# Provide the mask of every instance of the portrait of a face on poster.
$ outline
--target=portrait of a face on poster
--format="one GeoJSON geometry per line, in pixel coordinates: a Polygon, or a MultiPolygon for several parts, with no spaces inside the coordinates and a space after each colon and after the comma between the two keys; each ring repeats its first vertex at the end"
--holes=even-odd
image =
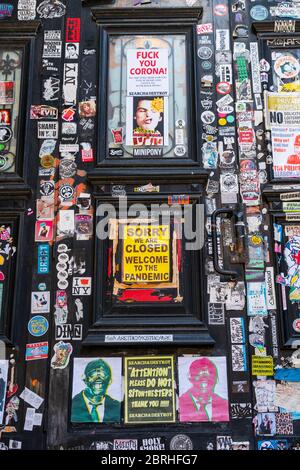
{"type": "Polygon", "coordinates": [[[127,96],[169,96],[168,60],[168,49],[129,49],[127,52],[127,96]]]}
{"type": "Polygon", "coordinates": [[[179,387],[179,410],[180,422],[224,422],[229,421],[228,396],[227,374],[226,357],[187,357],[178,357],[179,387]]]}
{"type": "Polygon", "coordinates": [[[139,357],[125,358],[125,423],[174,423],[176,418],[175,413],[174,371],[174,358],[171,356],[154,356],[148,357],[139,357]]]}
{"type": "Polygon", "coordinates": [[[5,406],[6,391],[7,387],[8,367],[8,360],[1,360],[0,363],[0,425],[2,425],[5,406]]]}
{"type": "Polygon", "coordinates": [[[76,423],[116,423],[120,422],[121,416],[122,387],[122,377],[121,373],[122,367],[122,358],[74,358],[71,418],[71,422],[76,423]]]}
{"type": "Polygon", "coordinates": [[[168,145],[168,98],[160,96],[153,97],[151,96],[127,97],[126,102],[126,145],[135,146],[144,146],[159,147],[168,145]]]}

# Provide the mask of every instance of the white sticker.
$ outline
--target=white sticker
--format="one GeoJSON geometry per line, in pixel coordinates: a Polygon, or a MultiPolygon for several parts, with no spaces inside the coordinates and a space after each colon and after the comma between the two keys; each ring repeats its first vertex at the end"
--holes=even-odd
{"type": "Polygon", "coordinates": [[[51,122],[42,121],[38,122],[38,139],[57,139],[58,137],[59,126],[58,122],[51,122]]]}
{"type": "Polygon", "coordinates": [[[250,45],[251,67],[252,77],[253,93],[258,93],[256,94],[262,93],[261,81],[260,76],[260,65],[259,60],[258,43],[256,42],[251,42],[250,45]]]}
{"type": "Polygon", "coordinates": [[[64,104],[69,106],[76,105],[77,99],[78,74],[78,64],[74,63],[64,64],[64,69],[63,90],[64,104]]]}
{"type": "Polygon", "coordinates": [[[28,408],[26,411],[25,421],[24,428],[25,431],[32,431],[33,429],[34,424],[35,408],[28,408]]]}
{"type": "Polygon", "coordinates": [[[62,42],[60,41],[45,41],[43,47],[43,58],[59,58],[61,57],[62,49],[62,42]]]}
{"type": "Polygon", "coordinates": [[[230,50],[230,34],[229,29],[216,29],[216,50],[219,50],[226,51],[230,50]]]}
{"type": "Polygon", "coordinates": [[[72,295],[83,296],[91,295],[92,278],[90,277],[73,277],[72,295]]]}
{"type": "Polygon", "coordinates": [[[274,279],[274,268],[272,267],[267,267],[265,273],[266,292],[267,308],[269,310],[276,310],[277,307],[276,302],[275,286],[274,279]]]}
{"type": "Polygon", "coordinates": [[[20,394],[20,398],[33,407],[33,408],[38,409],[41,405],[43,403],[44,399],[32,391],[25,387],[24,391],[20,394]]]}

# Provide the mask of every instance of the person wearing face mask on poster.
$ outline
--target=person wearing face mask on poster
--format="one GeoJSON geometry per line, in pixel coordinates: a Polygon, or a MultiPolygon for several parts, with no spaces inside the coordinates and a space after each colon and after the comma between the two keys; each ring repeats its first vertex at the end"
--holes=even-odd
{"type": "Polygon", "coordinates": [[[192,362],[189,368],[189,380],[192,385],[186,392],[181,395],[179,399],[180,419],[181,422],[220,422],[229,421],[228,408],[228,401],[215,393],[215,388],[218,382],[218,373],[216,365],[206,357],[202,357],[192,362]]]}
{"type": "Polygon", "coordinates": [[[91,422],[97,423],[120,422],[120,402],[110,397],[107,393],[107,391],[112,382],[112,370],[108,363],[102,359],[98,359],[88,363],[85,368],[83,380],[86,386],[86,388],[73,397],[72,402],[71,421],[80,423],[91,422]]]}

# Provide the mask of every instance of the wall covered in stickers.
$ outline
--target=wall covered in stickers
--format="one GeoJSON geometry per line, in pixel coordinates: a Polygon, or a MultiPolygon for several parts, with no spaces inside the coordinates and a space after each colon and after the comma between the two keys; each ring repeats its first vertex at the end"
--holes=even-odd
{"type": "Polygon", "coordinates": [[[300,1],[265,0],[173,0],[123,0],[0,0],[0,449],[189,450],[282,450],[300,448],[300,213],[300,1]]]}

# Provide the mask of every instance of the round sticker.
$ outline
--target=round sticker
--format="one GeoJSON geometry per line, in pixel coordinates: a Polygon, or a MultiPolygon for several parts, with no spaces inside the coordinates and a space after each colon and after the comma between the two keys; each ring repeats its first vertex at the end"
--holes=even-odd
{"type": "Polygon", "coordinates": [[[182,434],[180,434],[173,437],[170,442],[170,450],[192,450],[193,448],[193,443],[191,439],[186,435],[182,434]]]}
{"type": "Polygon", "coordinates": [[[225,126],[227,124],[227,120],[224,118],[220,118],[218,122],[220,126],[225,126]]]}
{"type": "Polygon", "coordinates": [[[65,244],[59,244],[57,249],[58,253],[64,253],[68,251],[69,251],[68,248],[69,247],[65,244]]]}
{"type": "Polygon", "coordinates": [[[10,128],[6,126],[1,126],[0,129],[0,142],[5,143],[11,140],[13,134],[11,128],[10,128]]]}
{"type": "Polygon", "coordinates": [[[41,316],[37,315],[39,316],[35,316],[29,321],[28,326],[28,330],[31,335],[35,337],[40,337],[44,335],[48,330],[49,326],[49,322],[48,321],[45,317],[41,316]]]}
{"type": "Polygon", "coordinates": [[[211,58],[213,53],[212,49],[206,46],[203,46],[198,49],[198,56],[202,59],[206,60],[211,58]]]}
{"type": "Polygon", "coordinates": [[[50,168],[54,167],[55,161],[54,157],[53,156],[49,154],[50,155],[43,155],[40,160],[40,163],[42,167],[47,169],[50,168]]]}
{"type": "Polygon", "coordinates": [[[178,145],[174,148],[174,152],[176,156],[181,157],[179,156],[184,156],[186,152],[186,148],[182,145],[178,145]]]}
{"type": "Polygon", "coordinates": [[[69,256],[68,254],[64,252],[65,253],[61,253],[58,257],[58,261],[63,263],[67,263],[65,262],[69,261],[69,256]]]}
{"type": "Polygon", "coordinates": [[[0,171],[3,172],[7,171],[13,167],[15,160],[15,156],[14,154],[10,152],[6,152],[4,155],[0,154],[0,171]]]}
{"type": "Polygon", "coordinates": [[[274,64],[274,68],[276,73],[280,78],[287,79],[297,76],[300,70],[300,66],[299,62],[294,56],[290,55],[285,55],[280,57],[276,60],[274,64]]]}
{"type": "Polygon", "coordinates": [[[64,290],[66,290],[68,288],[69,284],[67,280],[60,280],[57,285],[59,289],[64,290]]]}
{"type": "Polygon", "coordinates": [[[298,333],[300,333],[300,318],[298,318],[293,321],[293,326],[294,330],[298,333]]]}
{"type": "Polygon", "coordinates": [[[250,15],[254,20],[258,21],[262,21],[268,18],[269,13],[267,8],[262,5],[256,5],[252,7],[250,11],[250,15]]]}
{"type": "Polygon", "coordinates": [[[175,123],[176,127],[180,128],[184,128],[185,126],[185,121],[182,119],[178,119],[175,123]]]}
{"type": "Polygon", "coordinates": [[[54,188],[55,190],[54,182],[49,180],[50,181],[46,181],[42,180],[40,184],[40,192],[42,196],[51,196],[53,193],[54,195],[54,188]]]}
{"type": "Polygon", "coordinates": [[[68,272],[66,271],[59,271],[57,274],[57,278],[60,280],[64,280],[68,278],[68,272]]]}
{"type": "Polygon", "coordinates": [[[230,93],[231,89],[231,84],[227,82],[219,82],[216,87],[217,92],[222,95],[225,95],[230,93]]]}
{"type": "Polygon", "coordinates": [[[201,119],[203,123],[208,124],[212,124],[215,120],[215,116],[213,112],[211,111],[204,111],[201,115],[201,119]]]}
{"type": "Polygon", "coordinates": [[[61,186],[60,186],[59,190],[59,194],[61,198],[61,199],[66,200],[72,199],[72,198],[74,195],[74,188],[69,184],[65,184],[61,186]]]}
{"type": "Polygon", "coordinates": [[[211,69],[212,65],[212,63],[208,61],[203,61],[201,64],[202,68],[206,70],[207,70],[211,69]]]}
{"type": "Polygon", "coordinates": [[[45,283],[39,283],[38,288],[39,291],[46,291],[47,288],[45,283]]]}
{"type": "Polygon", "coordinates": [[[227,117],[227,122],[230,123],[234,123],[235,119],[233,115],[232,117],[231,115],[227,117]]]}
{"type": "Polygon", "coordinates": [[[261,236],[257,235],[253,235],[252,237],[251,235],[251,239],[250,237],[252,243],[254,244],[252,245],[257,245],[255,246],[261,245],[262,241],[262,240],[261,236]]]}
{"type": "Polygon", "coordinates": [[[214,8],[214,12],[216,16],[225,16],[228,12],[228,7],[226,5],[222,4],[217,4],[214,8]]]}
{"type": "Polygon", "coordinates": [[[60,263],[57,263],[56,267],[57,271],[67,271],[67,264],[63,262],[58,262],[60,263]]]}
{"type": "Polygon", "coordinates": [[[260,60],[260,71],[263,72],[268,72],[270,70],[270,66],[269,62],[265,59],[264,58],[260,60]]]}

